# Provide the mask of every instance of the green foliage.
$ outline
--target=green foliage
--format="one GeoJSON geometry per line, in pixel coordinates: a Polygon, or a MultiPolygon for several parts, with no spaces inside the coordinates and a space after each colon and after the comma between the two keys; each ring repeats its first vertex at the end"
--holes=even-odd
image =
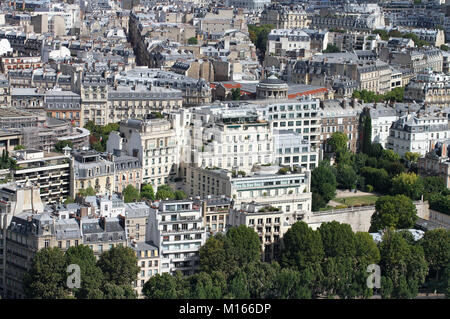
{"type": "Polygon", "coordinates": [[[187,199],[188,196],[187,195],[184,191],[180,190],[176,190],[174,193],[176,201],[177,200],[182,200],[187,199]]]}
{"type": "Polygon", "coordinates": [[[390,91],[385,93],[386,94],[377,94],[371,91],[365,90],[360,90],[362,91],[356,90],[354,91],[352,97],[362,100],[366,103],[372,103],[376,102],[377,103],[385,101],[391,101],[402,102],[404,98],[404,87],[397,87],[390,91]]]}
{"type": "Polygon", "coordinates": [[[370,116],[365,116],[362,121],[363,127],[363,136],[362,149],[363,153],[370,155],[372,143],[371,140],[372,129],[370,116]]]}
{"type": "Polygon", "coordinates": [[[97,296],[96,300],[102,296],[101,288],[103,280],[103,275],[101,269],[96,264],[96,259],[91,249],[85,245],[71,246],[65,253],[66,267],[71,264],[75,264],[80,266],[81,287],[79,289],[75,288],[74,290],[74,294],[77,299],[92,299],[93,296],[97,296]]]}
{"type": "Polygon", "coordinates": [[[44,248],[37,252],[33,259],[30,270],[24,274],[23,281],[23,286],[26,297],[33,299],[61,299],[68,298],[69,294],[65,281],[67,277],[66,272],[66,262],[63,251],[58,248],[44,248]]]}
{"type": "Polygon", "coordinates": [[[420,156],[420,153],[412,152],[406,152],[404,157],[405,157],[406,160],[410,162],[417,162],[420,156]]]}
{"type": "Polygon", "coordinates": [[[271,24],[267,24],[258,26],[254,25],[248,25],[248,27],[249,35],[250,39],[259,51],[261,52],[262,56],[264,56],[266,51],[268,34],[269,34],[271,30],[275,28],[275,26],[271,24]]]}
{"type": "Polygon", "coordinates": [[[188,44],[191,45],[197,45],[198,43],[198,41],[196,37],[192,37],[188,39],[188,44]]]}
{"type": "Polygon", "coordinates": [[[176,299],[182,297],[178,288],[179,285],[176,277],[166,273],[161,274],[157,274],[153,276],[145,283],[143,287],[142,292],[145,297],[149,299],[176,299]]]}
{"type": "Polygon", "coordinates": [[[155,196],[157,200],[166,200],[164,199],[174,200],[175,198],[175,194],[171,187],[168,185],[160,185],[162,186],[158,186],[157,191],[155,196]]]}
{"type": "Polygon", "coordinates": [[[137,280],[140,269],[137,265],[137,258],[132,248],[126,247],[116,246],[103,253],[100,257],[97,263],[98,267],[102,270],[105,280],[110,283],[120,286],[127,285],[132,285],[133,282],[137,280]]]}
{"type": "Polygon", "coordinates": [[[341,52],[337,46],[333,44],[329,43],[327,46],[327,47],[324,51],[323,49],[323,53],[337,53],[341,52]]]}
{"type": "Polygon", "coordinates": [[[240,88],[236,88],[231,90],[232,100],[240,100],[241,96],[241,90],[240,88]]]}
{"type": "Polygon", "coordinates": [[[0,169],[5,169],[16,170],[20,167],[17,165],[17,161],[10,157],[9,156],[9,152],[4,149],[2,153],[2,155],[0,159],[0,169]]]}
{"type": "Polygon", "coordinates": [[[369,233],[365,232],[357,232],[355,235],[355,243],[356,253],[355,255],[360,262],[365,265],[376,264],[380,261],[380,253],[378,248],[372,237],[369,233]]]}
{"type": "Polygon", "coordinates": [[[14,148],[14,150],[22,150],[27,149],[22,145],[16,145],[14,148]]]}
{"type": "Polygon", "coordinates": [[[106,145],[109,135],[113,131],[119,131],[119,123],[111,123],[105,126],[97,125],[93,121],[88,121],[84,128],[88,129],[91,133],[90,143],[92,148],[100,152],[106,151],[106,145]]]}
{"type": "Polygon", "coordinates": [[[371,219],[371,223],[370,232],[374,232],[391,227],[395,229],[408,229],[413,227],[417,219],[417,211],[415,206],[410,198],[404,195],[398,195],[394,196],[383,196],[378,199],[375,206],[376,210],[371,219]]]}
{"type": "Polygon", "coordinates": [[[293,267],[301,271],[312,265],[320,264],[322,262],[325,253],[320,232],[312,230],[305,222],[300,221],[295,223],[285,234],[283,238],[284,246],[281,256],[281,265],[286,268],[293,267]]]}
{"type": "Polygon", "coordinates": [[[390,188],[390,179],[388,174],[385,169],[379,169],[371,167],[365,167],[360,170],[361,175],[365,178],[365,183],[373,186],[376,191],[384,192],[390,188]]]}
{"type": "Polygon", "coordinates": [[[319,198],[316,194],[313,199],[313,206],[316,208],[320,208],[325,206],[328,201],[332,199],[335,195],[337,184],[336,178],[330,166],[326,162],[322,162],[312,171],[311,188],[312,192],[317,194],[320,196],[319,198]],[[321,204],[325,204],[322,206],[321,204]]]}
{"type": "Polygon", "coordinates": [[[392,179],[392,186],[391,193],[394,195],[399,194],[403,194],[409,197],[414,200],[419,200],[424,192],[424,186],[422,180],[419,176],[414,173],[402,173],[392,179]]]}
{"type": "Polygon", "coordinates": [[[328,139],[327,143],[331,148],[333,152],[335,152],[339,149],[347,149],[347,144],[348,140],[347,135],[341,132],[336,132],[331,135],[332,136],[328,139]]]}
{"type": "Polygon", "coordinates": [[[436,273],[436,279],[439,279],[439,274],[442,274],[447,266],[450,262],[450,231],[442,228],[443,229],[428,230],[430,231],[425,232],[424,237],[418,242],[422,247],[427,261],[430,269],[436,273]]]}
{"type": "Polygon", "coordinates": [[[350,225],[346,224],[342,224],[335,221],[330,222],[322,223],[318,230],[321,236],[324,252],[327,257],[351,257],[355,256],[356,252],[356,242],[355,237],[350,225]]]}
{"type": "Polygon", "coordinates": [[[133,186],[131,185],[127,185],[127,186],[122,192],[123,198],[125,203],[128,203],[137,201],[140,199],[140,195],[138,190],[133,186]]]}
{"type": "Polygon", "coordinates": [[[440,46],[440,49],[443,51],[449,51],[449,47],[447,45],[443,44],[440,46]]]}
{"type": "Polygon", "coordinates": [[[450,195],[447,195],[435,194],[430,197],[429,202],[430,208],[437,211],[445,214],[450,215],[450,195]]]}
{"type": "Polygon", "coordinates": [[[151,184],[142,184],[141,187],[141,192],[140,194],[141,198],[144,198],[148,200],[154,201],[155,199],[155,195],[153,187],[151,184]]]}
{"type": "Polygon", "coordinates": [[[257,233],[251,228],[244,225],[239,226],[230,228],[227,232],[226,237],[228,239],[225,243],[225,248],[230,250],[232,257],[237,263],[238,267],[242,267],[244,265],[253,261],[259,260],[260,256],[260,241],[257,233]]]}
{"type": "Polygon", "coordinates": [[[60,141],[55,144],[55,150],[58,152],[62,153],[64,148],[67,146],[73,149],[73,143],[70,141],[60,141]]]}
{"type": "Polygon", "coordinates": [[[400,233],[388,230],[383,237],[383,240],[380,245],[380,266],[383,270],[381,284],[382,284],[381,291],[383,298],[413,298],[417,296],[420,285],[424,283],[426,275],[428,271],[428,267],[422,247],[418,245],[410,245],[403,237],[400,233]]]}
{"type": "Polygon", "coordinates": [[[356,188],[357,176],[357,175],[352,166],[343,164],[345,165],[338,165],[337,169],[336,178],[338,184],[338,188],[343,189],[351,189],[349,190],[356,188]]]}
{"type": "Polygon", "coordinates": [[[379,34],[382,40],[386,41],[389,40],[389,36],[386,30],[380,29],[382,30],[375,30],[371,33],[378,34],[379,34]]]}
{"type": "Polygon", "coordinates": [[[66,205],[69,204],[74,203],[74,199],[72,197],[68,196],[67,199],[62,203],[66,205]]]}
{"type": "Polygon", "coordinates": [[[83,197],[89,196],[93,196],[96,195],[96,192],[91,186],[86,189],[80,189],[78,193],[80,195],[83,197]]]}

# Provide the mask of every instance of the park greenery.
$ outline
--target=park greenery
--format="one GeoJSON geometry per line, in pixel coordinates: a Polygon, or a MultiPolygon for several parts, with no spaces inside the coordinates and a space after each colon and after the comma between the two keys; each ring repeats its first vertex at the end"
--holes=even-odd
{"type": "Polygon", "coordinates": [[[337,53],[341,52],[339,48],[335,45],[330,43],[326,46],[328,47],[324,50],[323,49],[323,53],[337,53]]]}
{"type": "Polygon", "coordinates": [[[90,147],[100,152],[106,152],[106,145],[109,135],[113,131],[119,131],[119,123],[112,123],[105,125],[96,125],[93,121],[88,121],[84,128],[88,129],[91,133],[90,138],[90,147]]]}
{"type": "Polygon", "coordinates": [[[98,261],[89,246],[83,245],[70,247],[65,253],[58,247],[40,249],[32,260],[31,269],[24,274],[23,283],[26,297],[34,299],[133,299],[137,298],[133,285],[136,280],[140,269],[137,265],[137,259],[133,250],[128,247],[116,246],[101,254],[98,261]],[[68,288],[67,283],[71,278],[71,273],[67,272],[68,266],[73,264],[78,265],[80,269],[80,288],[68,288]]]}
{"type": "Polygon", "coordinates": [[[404,91],[404,87],[398,87],[384,94],[377,94],[371,91],[363,90],[360,91],[356,90],[353,93],[352,97],[363,101],[366,103],[371,103],[375,102],[377,103],[385,101],[392,101],[401,102],[403,101],[404,91]]]}
{"type": "Polygon", "coordinates": [[[373,33],[375,34],[379,34],[382,40],[387,41],[392,37],[395,38],[408,38],[412,39],[415,45],[419,47],[427,46],[431,45],[427,42],[428,41],[422,40],[416,34],[408,32],[407,33],[403,33],[397,30],[385,31],[387,30],[374,30],[373,33]]]}
{"type": "Polygon", "coordinates": [[[262,57],[262,60],[265,55],[267,43],[268,36],[272,29],[275,29],[275,26],[271,24],[265,24],[260,26],[252,25],[248,25],[249,37],[252,42],[260,53],[260,57],[262,57]]]}
{"type": "MultiPolygon", "coordinates": [[[[409,152],[405,155],[405,159],[401,159],[394,151],[384,149],[379,143],[371,143],[371,129],[370,118],[366,116],[362,120],[363,139],[361,144],[362,152],[352,153],[347,147],[347,136],[339,132],[333,133],[327,143],[335,158],[335,162],[332,166],[329,160],[325,159],[312,172],[311,188],[312,192],[312,211],[322,210],[327,207],[328,202],[335,197],[337,189],[355,189],[368,192],[375,192],[377,197],[375,204],[376,212],[372,217],[372,231],[377,231],[392,227],[393,229],[412,228],[417,220],[417,214],[413,201],[422,199],[429,200],[430,208],[446,213],[450,212],[450,190],[446,187],[443,179],[437,176],[422,177],[415,173],[418,154],[409,152]]],[[[350,205],[352,201],[340,203],[350,205]]]]}
{"type": "Polygon", "coordinates": [[[200,251],[200,271],[190,276],[184,276],[180,273],[155,275],[146,282],[143,289],[144,296],[149,299],[224,299],[264,298],[271,299],[356,298],[369,298],[376,293],[385,298],[414,298],[427,283],[437,278],[442,284],[432,287],[443,293],[448,290],[450,232],[442,229],[429,231],[423,239],[415,241],[409,232],[387,229],[380,244],[376,243],[369,233],[361,232],[354,233],[348,224],[342,224],[335,221],[324,223],[316,230],[311,229],[304,221],[298,221],[286,233],[283,239],[284,247],[277,259],[269,263],[261,261],[260,244],[258,236],[254,230],[243,225],[231,228],[225,235],[220,233],[208,239],[200,251]],[[368,288],[367,283],[368,274],[367,267],[372,264],[379,264],[381,268],[381,288],[368,288]]]}
{"type": "Polygon", "coordinates": [[[70,141],[60,141],[55,144],[55,151],[62,153],[63,153],[63,149],[67,146],[73,149],[73,143],[70,141]]]}

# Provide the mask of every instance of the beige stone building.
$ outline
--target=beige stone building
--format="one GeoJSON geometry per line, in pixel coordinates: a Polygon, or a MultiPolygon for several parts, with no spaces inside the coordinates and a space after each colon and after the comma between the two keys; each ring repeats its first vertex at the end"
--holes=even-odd
{"type": "Polygon", "coordinates": [[[115,149],[123,150],[130,156],[137,157],[142,164],[142,181],[156,186],[166,184],[178,174],[178,161],[177,140],[175,131],[171,122],[165,119],[155,119],[141,120],[129,119],[121,122],[119,132],[112,132],[107,143],[107,150],[112,153],[115,149]]]}

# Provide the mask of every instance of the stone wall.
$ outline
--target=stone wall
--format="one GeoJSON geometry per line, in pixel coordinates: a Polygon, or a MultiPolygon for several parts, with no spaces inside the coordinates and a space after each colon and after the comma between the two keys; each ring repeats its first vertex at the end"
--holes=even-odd
{"type": "MultiPolygon", "coordinates": [[[[337,221],[337,222],[349,224],[354,232],[361,231],[368,232],[371,224],[371,218],[375,210],[375,206],[364,206],[362,207],[353,207],[342,209],[318,212],[311,212],[305,216],[304,221],[313,229],[317,229],[322,223],[326,222],[337,221]]],[[[416,207],[418,217],[425,219],[429,219],[430,215],[428,202],[416,201],[414,203],[416,207]]]]}

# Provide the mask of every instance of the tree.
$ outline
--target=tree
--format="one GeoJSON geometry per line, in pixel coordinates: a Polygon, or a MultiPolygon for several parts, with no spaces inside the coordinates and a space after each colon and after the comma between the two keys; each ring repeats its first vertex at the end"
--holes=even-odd
{"type": "Polygon", "coordinates": [[[101,255],[97,263],[98,267],[102,270],[105,280],[105,281],[119,286],[126,285],[132,285],[133,282],[137,280],[137,276],[141,268],[137,266],[137,258],[133,250],[128,247],[116,246],[101,254],[101,255]]]}
{"type": "Polygon", "coordinates": [[[63,202],[65,205],[69,204],[74,203],[74,199],[70,196],[68,196],[66,200],[63,202]]]}
{"type": "Polygon", "coordinates": [[[283,239],[284,247],[281,254],[281,267],[294,267],[300,271],[304,270],[308,265],[321,263],[325,254],[322,240],[320,232],[312,230],[305,222],[299,221],[292,225],[292,226],[285,234],[283,239]]]}
{"type": "Polygon", "coordinates": [[[155,196],[157,200],[163,200],[167,199],[171,200],[175,199],[175,194],[171,187],[167,185],[162,185],[157,188],[156,196],[155,194],[155,196]]]}
{"type": "Polygon", "coordinates": [[[14,148],[14,150],[22,150],[26,149],[26,147],[22,145],[16,145],[14,148]]]}
{"type": "Polygon", "coordinates": [[[372,185],[375,189],[377,191],[382,192],[386,192],[390,187],[390,179],[388,174],[385,169],[379,169],[371,167],[365,167],[361,169],[360,173],[365,179],[366,186],[367,185],[372,185]]]}
{"type": "Polygon", "coordinates": [[[189,294],[189,299],[222,299],[224,291],[223,289],[224,285],[226,288],[226,281],[224,276],[221,276],[216,273],[212,275],[205,272],[201,272],[190,276],[186,279],[187,285],[190,289],[189,294]]]}
{"type": "Polygon", "coordinates": [[[248,27],[249,35],[250,39],[256,47],[261,53],[261,56],[264,57],[266,51],[268,34],[269,34],[271,30],[275,28],[275,26],[271,24],[265,24],[260,26],[252,25],[248,25],[248,27]]]}
{"type": "Polygon", "coordinates": [[[231,258],[229,251],[225,250],[225,246],[231,246],[230,244],[226,245],[224,244],[228,239],[223,234],[219,233],[207,239],[204,245],[200,247],[199,251],[200,261],[200,270],[210,273],[214,271],[220,271],[225,273],[229,273],[233,271],[237,266],[237,262],[231,258]]]}
{"type": "Polygon", "coordinates": [[[342,224],[333,220],[332,222],[328,222],[322,223],[318,230],[321,236],[322,241],[323,245],[323,249],[326,257],[354,257],[356,253],[356,245],[355,236],[349,224],[342,224]]]}
{"type": "Polygon", "coordinates": [[[31,269],[23,275],[23,286],[26,297],[36,299],[61,299],[69,297],[69,292],[66,285],[66,280],[67,276],[66,271],[66,261],[64,257],[64,254],[61,249],[54,247],[56,248],[45,248],[38,251],[32,261],[31,269]]]}
{"type": "Polygon", "coordinates": [[[405,155],[405,159],[409,162],[413,162],[413,163],[417,162],[420,156],[420,153],[412,152],[406,152],[405,155]]]}
{"type": "Polygon", "coordinates": [[[383,196],[377,199],[375,206],[376,210],[371,219],[371,224],[370,231],[375,232],[387,228],[392,227],[395,229],[408,229],[413,227],[418,217],[416,208],[411,199],[404,195],[398,195],[394,196],[383,196]]]}
{"type": "Polygon", "coordinates": [[[155,200],[155,196],[153,186],[150,184],[142,184],[141,188],[141,192],[140,196],[145,199],[153,201],[155,200]]]}
{"type": "Polygon", "coordinates": [[[323,49],[323,53],[337,53],[341,52],[337,46],[333,44],[329,43],[327,46],[327,47],[324,51],[323,49]]]}
{"type": "Polygon", "coordinates": [[[60,141],[55,144],[55,150],[62,153],[64,148],[67,146],[73,149],[73,143],[70,141],[66,141],[62,140],[64,141],[60,141]]]}
{"type": "Polygon", "coordinates": [[[318,167],[315,168],[312,172],[311,189],[313,193],[318,193],[325,204],[335,196],[336,187],[337,185],[336,178],[330,166],[325,162],[321,162],[318,167]]]}
{"type": "Polygon", "coordinates": [[[447,45],[443,44],[440,46],[440,49],[443,51],[449,51],[449,47],[447,45]]]}
{"type": "Polygon", "coordinates": [[[228,240],[225,243],[225,249],[230,251],[232,255],[233,260],[236,260],[238,266],[241,267],[244,265],[253,261],[259,260],[260,256],[260,249],[261,249],[259,237],[253,228],[248,227],[244,225],[239,225],[241,226],[231,228],[227,231],[226,236],[228,240]]]}
{"type": "Polygon", "coordinates": [[[435,194],[441,194],[447,191],[448,190],[445,184],[445,182],[443,178],[439,176],[429,176],[427,177],[419,177],[421,178],[425,193],[424,194],[424,198],[425,200],[429,200],[432,195],[435,194]]]}
{"type": "Polygon", "coordinates": [[[90,186],[86,189],[80,189],[78,193],[82,196],[84,197],[89,196],[94,196],[96,195],[96,191],[90,186]]]}
{"type": "Polygon", "coordinates": [[[413,298],[417,296],[419,286],[424,283],[428,268],[422,247],[418,245],[409,245],[402,235],[389,229],[384,235],[380,247],[380,266],[382,273],[382,286],[381,291],[383,298],[413,298]]]}
{"type": "Polygon", "coordinates": [[[336,150],[341,149],[347,149],[347,144],[348,140],[347,135],[341,132],[334,132],[328,140],[327,144],[330,146],[333,152],[336,152],[336,150]]]}
{"type": "Polygon", "coordinates": [[[339,186],[338,187],[342,189],[348,189],[350,190],[356,188],[357,176],[356,172],[353,169],[350,165],[344,165],[346,164],[342,165],[338,165],[337,170],[336,179],[339,186]]]}
{"type": "Polygon", "coordinates": [[[426,261],[427,261],[430,268],[436,275],[436,280],[440,279],[438,275],[444,272],[445,268],[450,262],[450,231],[442,228],[440,229],[430,230],[425,233],[423,238],[419,242],[422,247],[424,251],[426,261]]]}
{"type": "Polygon", "coordinates": [[[364,265],[377,264],[380,260],[380,253],[377,245],[370,234],[366,232],[357,232],[355,235],[356,258],[364,265]]]}
{"type": "Polygon", "coordinates": [[[177,288],[177,283],[175,277],[167,273],[157,274],[151,277],[144,285],[142,290],[142,294],[148,299],[177,299],[179,296],[179,292],[177,288]]]}
{"type": "Polygon", "coordinates": [[[312,296],[312,292],[307,286],[302,284],[302,274],[297,270],[289,268],[284,268],[279,271],[274,278],[273,283],[273,290],[270,297],[281,299],[310,299],[312,296]]]}
{"type": "Polygon", "coordinates": [[[131,285],[119,285],[108,282],[105,282],[103,288],[104,299],[135,299],[137,298],[137,294],[136,292],[131,285]]]}
{"type": "Polygon", "coordinates": [[[251,299],[266,299],[270,295],[273,285],[273,281],[276,276],[276,274],[280,271],[280,267],[278,263],[273,263],[271,264],[258,260],[247,264],[242,268],[247,277],[247,284],[251,299]]]}
{"type": "Polygon", "coordinates": [[[250,293],[247,286],[246,277],[245,273],[239,269],[238,269],[235,274],[234,276],[231,280],[229,286],[229,292],[231,297],[237,299],[249,299],[250,297],[250,293]]]}
{"type": "Polygon", "coordinates": [[[381,153],[381,158],[393,162],[398,161],[400,159],[399,155],[392,150],[387,149],[383,149],[381,153]]]}
{"type": "Polygon", "coordinates": [[[198,41],[196,37],[192,37],[188,39],[188,44],[191,45],[197,45],[198,43],[198,41]]]}
{"type": "Polygon", "coordinates": [[[74,291],[76,298],[81,299],[92,299],[93,295],[97,295],[97,299],[102,297],[101,289],[103,278],[102,270],[96,265],[96,259],[91,249],[85,245],[71,246],[65,253],[66,267],[72,264],[77,264],[80,268],[81,287],[79,289],[75,288],[74,291]]]}
{"type": "Polygon", "coordinates": [[[174,193],[176,201],[177,200],[183,200],[187,198],[188,197],[186,193],[184,191],[180,190],[176,190],[174,193]]]}
{"type": "Polygon", "coordinates": [[[409,197],[414,200],[420,199],[424,192],[424,186],[420,177],[414,173],[402,173],[392,179],[392,186],[391,193],[394,195],[399,194],[403,194],[409,197]]]}
{"type": "Polygon", "coordinates": [[[369,115],[367,115],[363,117],[363,133],[362,152],[369,155],[370,155],[372,143],[371,134],[372,136],[372,130],[371,119],[369,115]]]}
{"type": "Polygon", "coordinates": [[[232,100],[240,100],[241,96],[241,90],[238,86],[238,88],[235,88],[231,90],[232,100]]]}
{"type": "Polygon", "coordinates": [[[123,198],[125,203],[129,203],[132,202],[137,201],[140,199],[140,195],[138,190],[134,187],[131,185],[127,185],[125,189],[122,192],[123,198]]]}

